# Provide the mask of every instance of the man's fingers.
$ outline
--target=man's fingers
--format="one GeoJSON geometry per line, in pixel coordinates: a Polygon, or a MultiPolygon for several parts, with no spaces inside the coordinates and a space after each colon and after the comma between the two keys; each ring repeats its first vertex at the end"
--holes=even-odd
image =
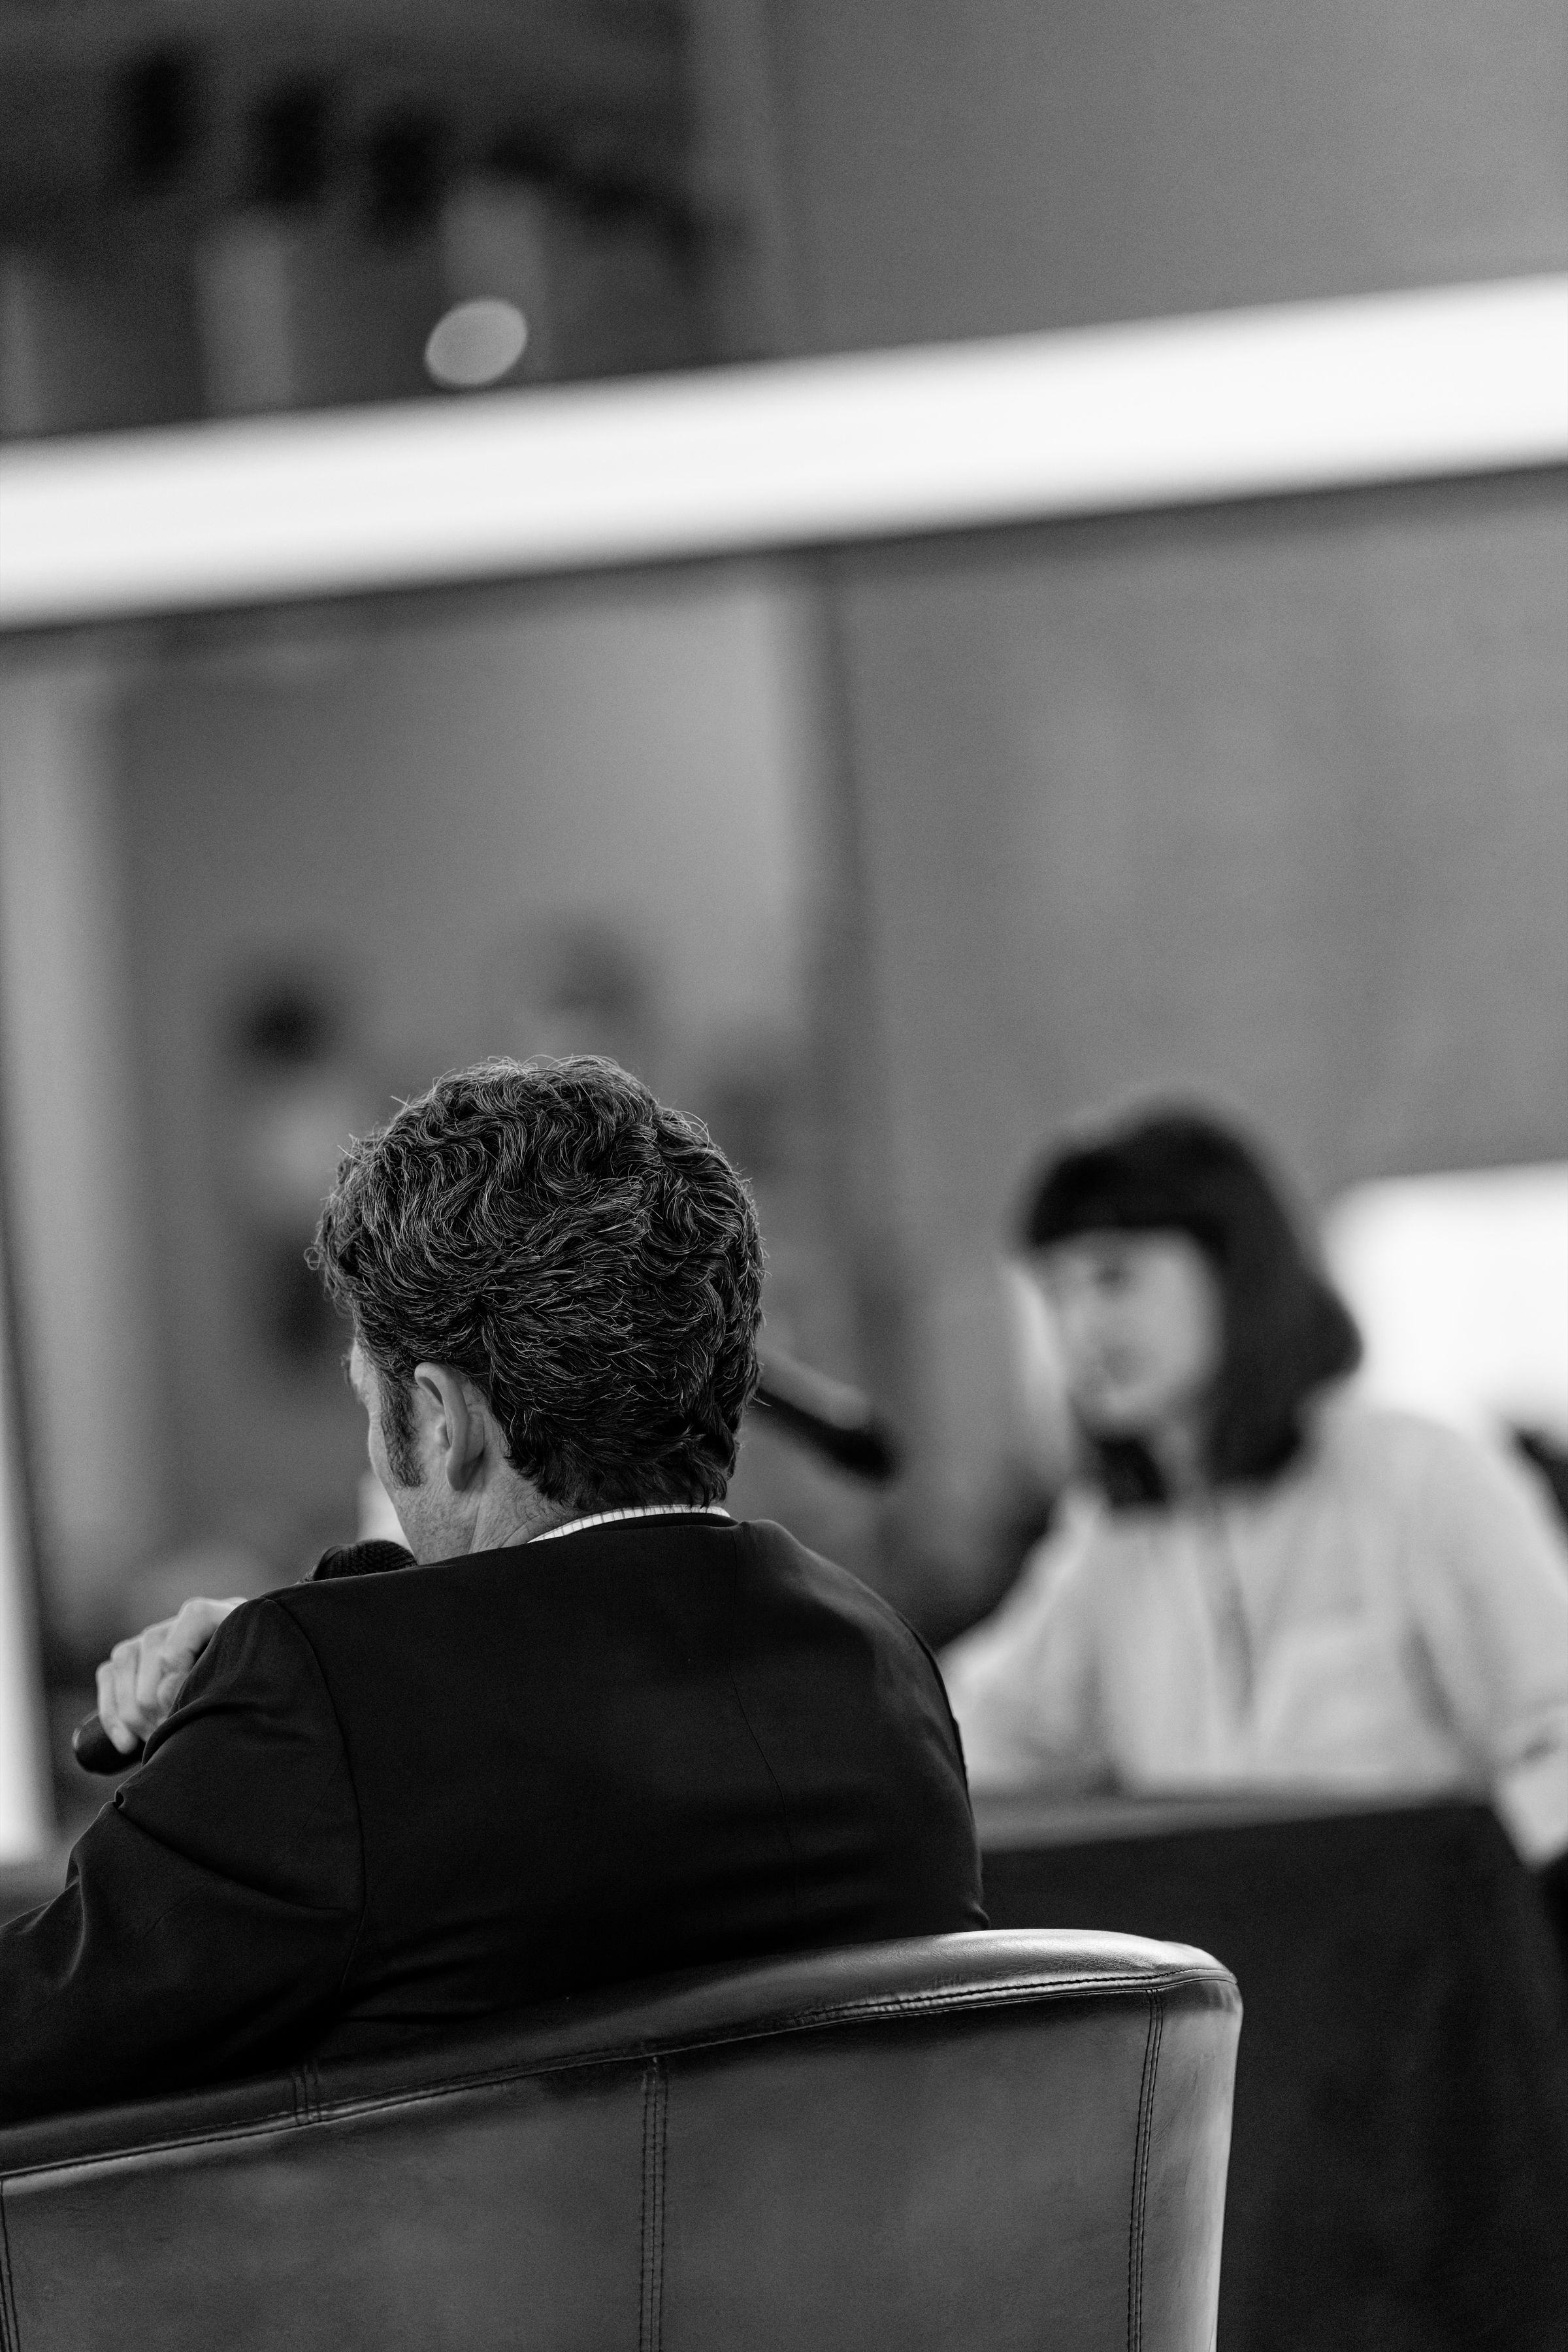
{"type": "Polygon", "coordinates": [[[224,1620],[242,1601],[192,1599],[174,1614],[115,1644],[109,1659],[97,1669],[99,1714],[112,1742],[121,1753],[128,1753],[147,1738],[172,1712],[189,1671],[224,1620]]]}
{"type": "Polygon", "coordinates": [[[146,1629],[131,1645],[136,1652],[132,1679],[133,1704],[141,1716],[148,1719],[148,1729],[158,1719],[159,1692],[172,1664],[177,1618],[161,1622],[146,1629]]]}
{"type": "Polygon", "coordinates": [[[124,1662],[112,1657],[97,1667],[96,1675],[99,1716],[110,1738],[120,1753],[132,1753],[143,1735],[126,1723],[122,1703],[125,1694],[123,1686],[124,1662]]]}
{"type": "Polygon", "coordinates": [[[136,1690],[141,1657],[141,1637],[131,1637],[114,1645],[109,1664],[111,1680],[111,1696],[115,1722],[124,1736],[115,1738],[115,1744],[126,1752],[146,1736],[136,1690]]]}
{"type": "Polygon", "coordinates": [[[242,1597],[220,1601],[193,1596],[184,1602],[172,1622],[172,1652],[184,1657],[188,1667],[204,1649],[217,1628],[234,1610],[243,1605],[242,1597]]]}

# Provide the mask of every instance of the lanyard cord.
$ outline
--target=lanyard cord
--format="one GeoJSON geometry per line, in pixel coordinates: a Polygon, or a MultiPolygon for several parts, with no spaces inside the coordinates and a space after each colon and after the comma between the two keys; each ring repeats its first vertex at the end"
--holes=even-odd
{"type": "Polygon", "coordinates": [[[1211,1608],[1221,1669],[1231,1686],[1230,1693],[1239,1718],[1250,1711],[1256,1679],[1256,1661],[1253,1640],[1244,1601],[1240,1567],[1221,1502],[1217,1496],[1206,1498],[1200,1521],[1206,1540],[1200,1553],[1211,1608]]]}

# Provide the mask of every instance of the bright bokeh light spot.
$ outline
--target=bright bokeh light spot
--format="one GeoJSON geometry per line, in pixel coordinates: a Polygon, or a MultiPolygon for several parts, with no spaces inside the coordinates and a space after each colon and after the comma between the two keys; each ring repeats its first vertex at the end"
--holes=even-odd
{"type": "Polygon", "coordinates": [[[520,358],[528,341],[528,324],[522,313],[511,303],[497,298],[481,298],[457,304],[444,316],[433,331],[425,346],[424,362],[428,373],[435,383],[451,389],[478,389],[501,380],[520,358]]]}
{"type": "Polygon", "coordinates": [[[1360,1185],[1342,1196],[1325,1222],[1325,1250],[1334,1276],[1361,1325],[1366,1344],[1364,1390],[1376,1402],[1426,1412],[1481,1434],[1510,1423],[1568,1438],[1568,1165],[1550,1164],[1419,1177],[1360,1185]]]}

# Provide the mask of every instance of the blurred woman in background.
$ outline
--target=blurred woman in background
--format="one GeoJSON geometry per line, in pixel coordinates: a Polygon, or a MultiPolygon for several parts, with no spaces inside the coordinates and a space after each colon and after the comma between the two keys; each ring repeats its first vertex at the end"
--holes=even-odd
{"type": "Polygon", "coordinates": [[[1174,1110],[1135,1118],[1064,1150],[1047,1165],[1026,1211],[1023,1238],[1051,1310],[1082,1445],[1082,1473],[998,1612],[951,1647],[943,1663],[976,1790],[1065,1785],[1145,1791],[1291,1785],[1377,1792],[1488,1791],[1525,1857],[1539,1865],[1568,1847],[1568,1547],[1526,1471],[1456,1432],[1418,1417],[1366,1406],[1343,1391],[1361,1352],[1355,1325],[1315,1264],[1260,1156],[1209,1117],[1174,1110]]]}

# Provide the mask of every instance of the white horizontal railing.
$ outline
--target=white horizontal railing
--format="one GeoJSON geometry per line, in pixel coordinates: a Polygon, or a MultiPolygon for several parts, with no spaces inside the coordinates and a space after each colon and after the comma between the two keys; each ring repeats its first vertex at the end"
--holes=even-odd
{"type": "Polygon", "coordinates": [[[674,376],[17,446],[0,452],[0,630],[1071,516],[1568,462],[1568,277],[1554,276],[855,356],[719,369],[674,376]]]}

